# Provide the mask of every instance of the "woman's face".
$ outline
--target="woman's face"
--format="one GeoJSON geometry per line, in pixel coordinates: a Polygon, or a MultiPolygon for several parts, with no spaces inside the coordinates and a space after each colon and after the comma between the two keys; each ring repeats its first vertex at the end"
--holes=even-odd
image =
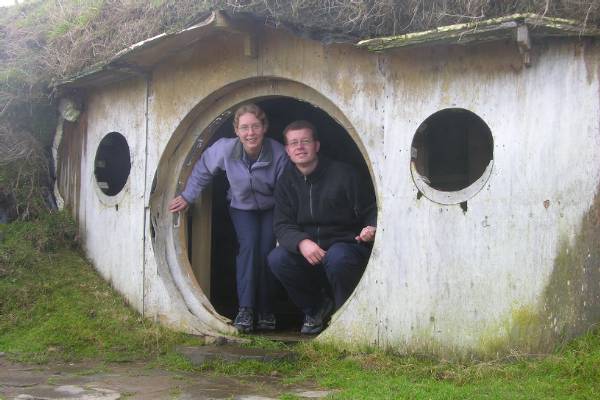
{"type": "Polygon", "coordinates": [[[240,140],[246,153],[252,156],[257,156],[260,152],[266,129],[260,120],[252,113],[244,113],[239,118],[238,125],[235,129],[236,134],[240,140]]]}

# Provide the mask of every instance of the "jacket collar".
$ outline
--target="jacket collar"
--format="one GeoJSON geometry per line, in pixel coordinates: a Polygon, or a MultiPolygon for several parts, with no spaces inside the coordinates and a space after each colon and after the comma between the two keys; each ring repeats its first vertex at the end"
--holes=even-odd
{"type": "MultiPolygon", "coordinates": [[[[258,163],[271,163],[273,159],[273,152],[271,144],[269,139],[265,137],[262,144],[262,148],[258,158],[256,161],[258,163]]],[[[243,146],[239,138],[236,138],[236,141],[233,147],[230,157],[234,160],[244,160],[244,151],[243,146]]]]}
{"type": "Polygon", "coordinates": [[[299,178],[313,182],[317,180],[324,174],[328,167],[331,161],[326,157],[322,156],[318,156],[318,162],[317,166],[313,172],[306,177],[291,163],[296,174],[299,178]]]}

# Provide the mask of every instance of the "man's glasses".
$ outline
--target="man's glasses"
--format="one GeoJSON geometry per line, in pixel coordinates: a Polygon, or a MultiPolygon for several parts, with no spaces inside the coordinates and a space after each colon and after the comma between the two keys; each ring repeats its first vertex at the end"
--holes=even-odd
{"type": "Polygon", "coordinates": [[[245,133],[249,132],[251,130],[254,132],[256,132],[262,129],[263,125],[259,123],[255,124],[249,125],[242,125],[238,127],[238,131],[245,133]]]}
{"type": "Polygon", "coordinates": [[[301,146],[306,146],[311,144],[315,141],[312,139],[303,139],[301,140],[296,140],[290,141],[286,144],[289,146],[293,148],[301,146]]]}

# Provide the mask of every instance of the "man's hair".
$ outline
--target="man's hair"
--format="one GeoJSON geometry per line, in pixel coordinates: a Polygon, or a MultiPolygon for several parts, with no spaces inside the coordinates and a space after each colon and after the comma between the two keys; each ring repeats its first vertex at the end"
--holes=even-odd
{"type": "Polygon", "coordinates": [[[291,123],[286,126],[283,132],[284,141],[287,143],[287,136],[286,136],[288,132],[294,130],[309,129],[312,133],[312,137],[314,141],[319,141],[318,133],[316,127],[310,122],[306,120],[298,120],[291,123]]]}
{"type": "Polygon", "coordinates": [[[234,119],[233,124],[234,128],[237,129],[239,124],[239,118],[243,115],[247,113],[253,114],[262,124],[264,126],[265,130],[268,129],[269,123],[266,115],[262,109],[257,105],[252,103],[248,103],[240,106],[236,111],[234,115],[234,119]]]}

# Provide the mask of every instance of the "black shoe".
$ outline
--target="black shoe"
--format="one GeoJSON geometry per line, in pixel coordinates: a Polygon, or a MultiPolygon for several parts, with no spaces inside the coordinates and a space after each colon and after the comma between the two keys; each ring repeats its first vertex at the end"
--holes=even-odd
{"type": "Polygon", "coordinates": [[[256,329],[259,330],[267,330],[271,331],[276,329],[276,319],[274,314],[272,313],[259,313],[258,316],[257,324],[256,329]]]}
{"type": "Polygon", "coordinates": [[[252,331],[254,327],[253,325],[254,319],[254,314],[252,308],[244,307],[240,307],[239,311],[234,321],[234,326],[239,332],[243,333],[247,333],[252,331]]]}
{"type": "Polygon", "coordinates": [[[301,329],[301,334],[311,334],[311,335],[320,333],[325,327],[325,323],[327,322],[327,318],[329,317],[333,310],[333,303],[329,297],[325,296],[324,301],[317,313],[313,316],[306,314],[303,325],[301,329]]]}

